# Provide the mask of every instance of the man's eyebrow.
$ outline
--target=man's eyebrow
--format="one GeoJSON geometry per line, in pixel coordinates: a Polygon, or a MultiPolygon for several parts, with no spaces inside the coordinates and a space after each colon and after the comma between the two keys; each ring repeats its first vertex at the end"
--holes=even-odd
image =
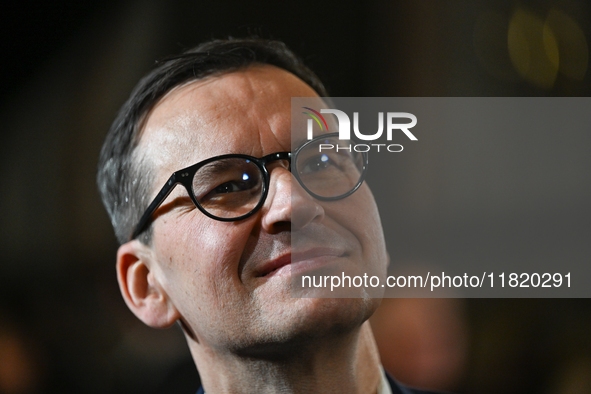
{"type": "Polygon", "coordinates": [[[235,164],[237,162],[232,163],[228,160],[219,160],[206,164],[205,166],[198,169],[197,173],[199,173],[199,178],[208,181],[219,175],[221,173],[229,169],[234,168],[238,168],[239,166],[235,164]]]}

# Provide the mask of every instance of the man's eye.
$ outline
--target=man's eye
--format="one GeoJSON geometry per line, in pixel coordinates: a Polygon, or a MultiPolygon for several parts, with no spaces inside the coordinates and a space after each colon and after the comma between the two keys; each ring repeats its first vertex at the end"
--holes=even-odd
{"type": "Polygon", "coordinates": [[[310,174],[318,172],[326,169],[330,167],[335,165],[334,160],[329,157],[329,156],[325,154],[316,155],[305,160],[299,169],[300,174],[310,174]]]}
{"type": "Polygon", "coordinates": [[[237,179],[224,182],[216,186],[214,185],[208,188],[209,192],[208,192],[200,198],[198,196],[199,201],[204,201],[219,198],[225,198],[233,194],[239,194],[242,192],[246,192],[251,190],[257,188],[258,178],[252,175],[245,173],[237,179]]]}
{"type": "Polygon", "coordinates": [[[210,193],[221,194],[236,192],[243,191],[248,189],[252,186],[250,182],[246,181],[229,181],[231,182],[226,182],[214,188],[210,193]]]}

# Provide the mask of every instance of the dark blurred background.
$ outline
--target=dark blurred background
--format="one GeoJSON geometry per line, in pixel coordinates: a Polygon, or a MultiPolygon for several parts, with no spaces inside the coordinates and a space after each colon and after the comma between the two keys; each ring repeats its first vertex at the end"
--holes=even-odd
{"type": "MultiPolygon", "coordinates": [[[[3,82],[0,91],[2,201],[0,207],[2,223],[0,277],[0,393],[194,393],[199,382],[179,328],[159,331],[144,327],[126,308],[117,289],[114,266],[117,244],[95,188],[95,169],[101,143],[117,111],[139,78],[153,66],[155,60],[210,39],[254,34],[283,40],[319,74],[333,96],[588,96],[591,90],[588,56],[591,33],[591,5],[586,0],[498,1],[469,0],[443,1],[346,0],[317,2],[136,0],[75,0],[5,2],[0,13],[3,46],[0,67],[3,82]]],[[[384,365],[399,379],[409,384],[464,393],[591,393],[591,302],[587,300],[448,299],[444,300],[387,300],[373,321],[383,354],[384,365]]],[[[441,185],[426,198],[416,200],[415,212],[428,209],[443,191],[441,185]]],[[[439,169],[423,155],[423,165],[436,177],[439,169]]],[[[589,213],[588,200],[576,198],[579,210],[589,213]]],[[[423,191],[412,187],[403,191],[409,200],[423,191]]],[[[413,249],[400,247],[405,259],[413,259],[413,249]]],[[[401,210],[401,223],[414,221],[401,210]]],[[[538,215],[555,214],[549,206],[538,215]]],[[[580,197],[581,190],[574,186],[572,194],[580,197]]]]}

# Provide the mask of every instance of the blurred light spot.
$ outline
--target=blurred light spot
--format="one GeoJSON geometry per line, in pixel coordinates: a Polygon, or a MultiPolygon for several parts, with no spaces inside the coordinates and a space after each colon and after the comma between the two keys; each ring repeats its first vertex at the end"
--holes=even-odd
{"type": "Polygon", "coordinates": [[[544,49],[549,61],[551,62],[553,70],[557,70],[559,67],[559,63],[560,61],[558,43],[552,30],[547,24],[544,24],[543,31],[543,39],[544,49]]]}
{"type": "Polygon", "coordinates": [[[245,173],[244,173],[242,177],[243,180],[246,181],[249,179],[249,175],[245,173]]]}
{"type": "Polygon", "coordinates": [[[507,41],[508,19],[500,13],[492,10],[488,10],[481,13],[476,19],[473,36],[473,42],[475,53],[479,60],[482,67],[490,74],[500,80],[507,81],[516,81],[519,77],[513,66],[507,50],[507,41]]]}
{"type": "Polygon", "coordinates": [[[559,67],[559,56],[557,40],[551,28],[538,16],[522,9],[517,9],[509,22],[508,35],[508,43],[509,55],[514,67],[522,77],[535,86],[546,89],[552,88],[556,80],[559,67]]]}
{"type": "Polygon", "coordinates": [[[328,161],[328,156],[325,154],[324,153],[321,157],[321,161],[324,162],[328,161]]]}
{"type": "Polygon", "coordinates": [[[584,79],[588,65],[588,45],[583,31],[576,22],[562,11],[553,9],[549,12],[545,22],[545,28],[551,29],[558,42],[558,47],[560,58],[559,72],[563,75],[569,78],[580,81],[584,79]]]}

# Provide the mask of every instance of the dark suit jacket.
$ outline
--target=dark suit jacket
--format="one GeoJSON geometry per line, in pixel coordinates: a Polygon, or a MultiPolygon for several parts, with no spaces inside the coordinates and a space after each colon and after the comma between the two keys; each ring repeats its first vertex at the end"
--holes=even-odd
{"type": "Polygon", "coordinates": [[[430,391],[421,390],[407,387],[400,384],[395,381],[394,380],[387,372],[386,376],[391,387],[392,391],[393,394],[438,394],[438,393],[430,391]]]}
{"type": "MultiPolygon", "coordinates": [[[[386,374],[387,378],[392,390],[392,394],[438,394],[433,392],[414,389],[404,386],[398,383],[387,373],[386,374]]],[[[205,394],[202,386],[196,394],[205,394]]]]}

